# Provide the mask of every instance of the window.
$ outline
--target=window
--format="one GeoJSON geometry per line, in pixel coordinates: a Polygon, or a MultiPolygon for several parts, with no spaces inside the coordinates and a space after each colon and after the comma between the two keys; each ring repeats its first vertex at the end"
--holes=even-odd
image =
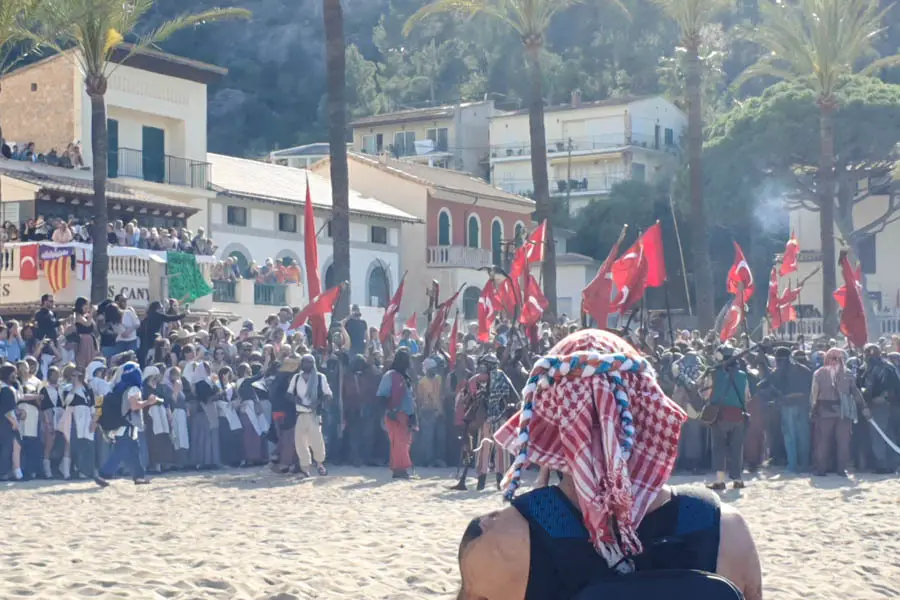
{"type": "Polygon", "coordinates": [[[108,178],[114,178],[118,177],[119,165],[118,121],[114,119],[108,119],[107,123],[108,135],[108,178]]]}
{"type": "Polygon", "coordinates": [[[475,215],[471,215],[468,220],[468,227],[467,246],[473,248],[480,248],[480,225],[478,219],[475,215]]]}
{"type": "Polygon", "coordinates": [[[376,226],[372,226],[370,229],[371,233],[370,234],[371,243],[378,244],[387,244],[387,229],[384,227],[376,226]]]}
{"type": "Polygon", "coordinates": [[[674,132],[672,128],[666,128],[664,134],[664,140],[666,147],[670,147],[675,145],[674,138],[674,132]]]}
{"type": "Polygon", "coordinates": [[[466,288],[463,294],[463,312],[464,318],[468,321],[474,320],[478,318],[478,303],[480,298],[481,290],[478,288],[473,286],[466,288]]]}
{"type": "Polygon", "coordinates": [[[451,245],[452,226],[450,214],[447,210],[442,210],[439,214],[438,246],[447,246],[451,245]]]}
{"type": "Polygon", "coordinates": [[[380,265],[374,267],[369,274],[367,290],[367,296],[369,300],[369,306],[386,308],[389,300],[388,296],[389,292],[387,288],[388,282],[388,276],[384,269],[380,265]]]}
{"type": "Polygon", "coordinates": [[[394,136],[394,156],[397,157],[411,156],[416,154],[415,143],[415,132],[397,132],[394,136]]]}
{"type": "Polygon", "coordinates": [[[426,131],[427,139],[434,142],[434,151],[447,152],[449,144],[448,129],[446,128],[433,128],[426,131]]]}
{"type": "Polygon", "coordinates": [[[361,152],[367,154],[377,154],[376,138],[375,135],[363,135],[362,137],[361,152]]]}
{"type": "Polygon", "coordinates": [[[859,253],[859,262],[863,273],[868,275],[877,273],[876,250],[876,235],[870,235],[860,241],[858,249],[859,253]]]}
{"type": "Polygon", "coordinates": [[[236,206],[227,206],[227,224],[230,225],[245,227],[247,226],[247,208],[236,206]]]}
{"type": "Polygon", "coordinates": [[[646,180],[646,168],[644,164],[640,163],[632,163],[632,178],[634,181],[645,182],[646,180]]]}
{"type": "Polygon", "coordinates": [[[164,130],[153,127],[144,126],[142,130],[142,157],[143,179],[146,181],[161,183],[165,181],[166,172],[165,149],[165,134],[164,130]]]}
{"type": "Polygon", "coordinates": [[[492,223],[491,233],[492,247],[492,258],[494,266],[503,266],[503,253],[502,249],[503,245],[503,228],[502,223],[499,219],[495,219],[492,223]]]}
{"type": "Polygon", "coordinates": [[[297,231],[297,222],[296,215],[287,213],[279,213],[278,218],[279,231],[294,233],[297,231]]]}

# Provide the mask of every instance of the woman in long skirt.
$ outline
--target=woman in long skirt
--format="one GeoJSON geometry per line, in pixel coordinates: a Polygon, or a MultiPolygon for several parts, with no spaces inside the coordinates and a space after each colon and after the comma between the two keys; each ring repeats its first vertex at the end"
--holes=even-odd
{"type": "Polygon", "coordinates": [[[171,435],[171,406],[166,404],[165,397],[159,389],[161,374],[158,367],[151,365],[144,368],[143,377],[143,399],[147,400],[150,396],[155,396],[163,400],[145,409],[145,430],[148,442],[149,456],[149,464],[153,470],[159,473],[168,468],[174,463],[175,456],[171,435]]]}
{"type": "Polygon", "coordinates": [[[219,371],[219,387],[216,399],[216,407],[218,412],[219,436],[220,449],[223,463],[228,466],[240,466],[243,461],[243,442],[241,422],[237,410],[241,404],[236,392],[236,388],[232,380],[232,371],[228,366],[219,371]]]}
{"type": "Polygon", "coordinates": [[[218,433],[218,417],[214,400],[214,388],[206,381],[201,381],[195,384],[195,398],[191,403],[189,422],[190,430],[190,450],[191,464],[196,465],[198,469],[218,468],[222,465],[218,433]]]}
{"type": "Polygon", "coordinates": [[[63,377],[66,381],[63,397],[64,413],[59,427],[67,441],[67,452],[62,462],[61,470],[65,479],[71,478],[71,466],[75,467],[79,475],[89,478],[94,476],[95,451],[94,446],[94,433],[92,429],[94,398],[93,392],[84,384],[84,373],[76,367],[70,366],[64,370],[63,377]]]}
{"type": "Polygon", "coordinates": [[[57,432],[64,413],[62,398],[59,387],[60,372],[56,366],[51,366],[48,371],[48,380],[41,390],[41,406],[43,445],[43,474],[46,479],[51,479],[53,475],[52,468],[52,455],[57,436],[57,432]]]}
{"type": "Polygon", "coordinates": [[[258,401],[257,391],[252,385],[263,378],[262,372],[252,377],[250,367],[245,362],[238,366],[238,380],[236,386],[237,393],[240,403],[239,416],[242,427],[242,437],[245,463],[249,465],[260,465],[265,464],[263,449],[263,434],[267,431],[263,429],[263,416],[258,401]]]}
{"type": "Polygon", "coordinates": [[[75,361],[77,366],[85,371],[97,353],[97,347],[95,335],[95,324],[92,315],[92,308],[90,302],[84,297],[77,298],[74,306],[75,324],[75,329],[78,341],[77,343],[75,361]]]}
{"type": "Polygon", "coordinates": [[[415,401],[408,371],[410,364],[409,352],[404,348],[400,348],[396,353],[390,370],[384,374],[376,395],[386,404],[385,426],[390,442],[390,458],[389,465],[395,479],[407,479],[412,465],[410,449],[412,439],[411,428],[415,426],[415,401]]]}
{"type": "Polygon", "coordinates": [[[190,444],[188,420],[188,406],[182,386],[181,370],[177,367],[170,367],[166,371],[159,389],[167,405],[171,407],[171,437],[174,450],[174,467],[183,468],[188,465],[190,444]]]}

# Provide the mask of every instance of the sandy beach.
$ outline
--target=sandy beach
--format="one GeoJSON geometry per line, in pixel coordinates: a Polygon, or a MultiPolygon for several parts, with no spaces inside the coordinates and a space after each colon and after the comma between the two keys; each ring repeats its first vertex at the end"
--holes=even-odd
{"type": "MultiPolygon", "coordinates": [[[[501,507],[501,496],[493,491],[449,492],[453,470],[419,470],[419,480],[391,483],[386,469],[334,468],[328,477],[300,481],[261,469],[157,477],[150,486],[137,487],[123,479],[102,491],[89,482],[1,484],[0,509],[7,518],[0,554],[4,575],[0,580],[0,598],[77,598],[382,599],[452,598],[457,588],[456,551],[459,537],[471,517],[501,507]]],[[[738,507],[748,519],[762,556],[765,598],[865,600],[900,597],[900,479],[863,475],[853,480],[794,478],[766,472],[740,493],[729,491],[723,498],[738,507]]],[[[677,483],[701,483],[701,479],[675,478],[677,483]]]]}

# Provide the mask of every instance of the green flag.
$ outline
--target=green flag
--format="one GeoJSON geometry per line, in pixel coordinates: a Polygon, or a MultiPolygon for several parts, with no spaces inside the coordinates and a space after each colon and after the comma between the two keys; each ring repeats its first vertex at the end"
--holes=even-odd
{"type": "Polygon", "coordinates": [[[214,290],[205,280],[194,255],[180,252],[167,251],[167,270],[169,285],[169,297],[181,302],[192,302],[201,297],[211,294],[214,290]]]}

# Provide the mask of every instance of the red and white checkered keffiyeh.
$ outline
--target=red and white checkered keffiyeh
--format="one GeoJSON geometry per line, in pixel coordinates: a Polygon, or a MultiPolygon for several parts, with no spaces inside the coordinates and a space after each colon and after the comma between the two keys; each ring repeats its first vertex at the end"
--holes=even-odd
{"type": "Polygon", "coordinates": [[[538,360],[529,379],[538,383],[526,387],[522,409],[495,433],[496,443],[516,456],[524,446],[524,452],[507,475],[507,481],[518,477],[518,470],[531,463],[568,473],[573,479],[579,506],[595,547],[611,566],[621,566],[622,559],[639,554],[643,550],[636,531],[648,508],[670,476],[676,459],[681,426],[687,418],[685,412],[662,393],[652,369],[634,348],[615,334],[600,330],[583,330],[569,336],[556,345],[547,357],[538,360]],[[633,420],[633,433],[622,422],[633,420]],[[548,368],[549,364],[566,366],[548,368]]]}

